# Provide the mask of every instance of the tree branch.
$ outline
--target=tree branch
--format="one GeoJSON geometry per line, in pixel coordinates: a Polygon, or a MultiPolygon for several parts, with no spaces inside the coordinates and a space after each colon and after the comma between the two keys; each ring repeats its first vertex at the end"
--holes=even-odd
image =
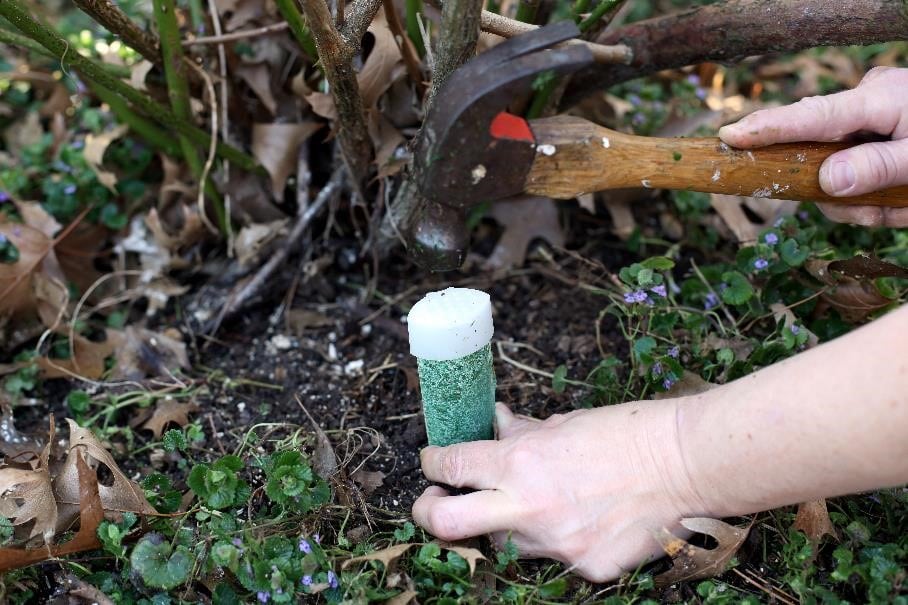
{"type": "Polygon", "coordinates": [[[452,72],[473,57],[480,30],[482,6],[482,0],[446,0],[443,5],[438,47],[435,53],[435,68],[432,77],[432,85],[427,103],[430,109],[435,96],[452,72]]]}
{"type": "Polygon", "coordinates": [[[382,5],[382,0],[358,0],[351,7],[350,14],[346,17],[341,34],[347,43],[351,50],[352,55],[357,54],[361,48],[361,41],[373,20],[377,12],[382,5]]]}
{"type": "Polygon", "coordinates": [[[156,65],[161,66],[162,62],[159,39],[142,29],[136,24],[117,6],[110,0],[73,0],[75,5],[112,33],[120,37],[123,42],[138,52],[146,59],[156,65]]]}
{"type": "MultiPolygon", "coordinates": [[[[357,191],[361,191],[367,180],[372,149],[365,120],[364,108],[352,62],[354,51],[346,42],[335,27],[328,7],[324,0],[302,0],[303,11],[309,32],[314,40],[318,56],[338,112],[339,142],[348,171],[357,191]]],[[[276,0],[277,5],[284,18],[289,22],[295,34],[302,19],[295,0],[276,0]]]]}
{"type": "Polygon", "coordinates": [[[833,7],[825,0],[730,0],[723,3],[703,7],[628,25],[603,34],[595,42],[607,45],[623,43],[631,47],[634,55],[631,65],[614,67],[607,70],[590,68],[575,75],[562,104],[569,107],[588,94],[616,84],[663,70],[709,61],[732,63],[753,55],[797,51],[817,46],[867,44],[908,39],[908,4],[903,0],[844,0],[833,7]]]}
{"type": "MultiPolygon", "coordinates": [[[[483,10],[481,16],[481,27],[483,31],[508,38],[524,33],[536,30],[539,26],[508,18],[489,11],[483,10]]],[[[607,64],[622,63],[629,63],[632,58],[631,49],[626,45],[622,44],[610,46],[587,42],[579,39],[571,39],[564,44],[580,44],[588,47],[597,63],[607,64]]]]}

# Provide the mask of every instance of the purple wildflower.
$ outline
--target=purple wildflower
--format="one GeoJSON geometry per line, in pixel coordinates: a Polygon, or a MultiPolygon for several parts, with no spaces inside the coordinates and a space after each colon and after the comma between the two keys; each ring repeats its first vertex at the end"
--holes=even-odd
{"type": "Polygon", "coordinates": [[[641,290],[635,290],[635,291],[624,293],[624,299],[627,304],[642,303],[651,303],[649,297],[645,291],[641,290]]]}
{"type": "Polygon", "coordinates": [[[654,293],[663,298],[667,297],[667,292],[665,284],[660,284],[650,289],[650,291],[654,293]]]}
{"type": "Polygon", "coordinates": [[[764,242],[769,245],[774,245],[778,243],[779,239],[776,233],[770,232],[764,236],[764,242]]]}
{"type": "Polygon", "coordinates": [[[625,303],[630,304],[632,304],[636,302],[635,292],[628,292],[624,294],[624,299],[625,303]]]}
{"type": "Polygon", "coordinates": [[[7,238],[4,234],[0,233],[0,246],[3,246],[7,244],[8,243],[8,239],[7,238]]]}
{"type": "Polygon", "coordinates": [[[320,540],[321,540],[320,534],[316,533],[317,534],[314,534],[313,538],[316,544],[320,544],[320,540]]]}
{"type": "Polygon", "coordinates": [[[677,381],[673,374],[668,374],[665,378],[662,383],[663,387],[666,391],[670,390],[671,388],[677,381]]]}
{"type": "Polygon", "coordinates": [[[663,370],[661,363],[657,361],[653,365],[651,370],[653,376],[659,376],[662,374],[663,370]]]}
{"type": "Polygon", "coordinates": [[[640,112],[636,112],[632,117],[632,123],[639,126],[646,122],[646,116],[640,112]]]}
{"type": "Polygon", "coordinates": [[[668,355],[673,358],[677,359],[679,357],[680,353],[680,349],[678,346],[674,346],[668,351],[668,355]]]}
{"type": "Polygon", "coordinates": [[[239,538],[235,538],[231,541],[234,546],[238,548],[242,548],[243,544],[243,540],[239,538]]]}
{"type": "Polygon", "coordinates": [[[15,226],[13,229],[13,235],[18,238],[19,236],[20,238],[22,234],[22,230],[20,226],[15,226]]]}
{"type": "Polygon", "coordinates": [[[327,573],[327,580],[330,588],[338,588],[339,584],[337,577],[333,571],[330,569],[327,573]]]}
{"type": "Polygon", "coordinates": [[[630,102],[633,107],[638,107],[642,104],[642,100],[640,96],[632,93],[628,96],[627,100],[630,102]]]}
{"type": "Polygon", "coordinates": [[[84,140],[80,139],[73,141],[74,142],[70,145],[72,149],[79,150],[83,149],[85,145],[84,140]]]}
{"type": "Polygon", "coordinates": [[[263,591],[259,591],[256,596],[258,601],[261,603],[266,603],[270,600],[271,596],[269,592],[263,591]]]}
{"type": "Polygon", "coordinates": [[[792,334],[796,335],[798,334],[800,330],[800,326],[797,325],[797,324],[793,324],[790,326],[790,330],[792,334]]]}
{"type": "Polygon", "coordinates": [[[756,258],[753,265],[756,270],[761,271],[765,269],[769,266],[769,262],[765,259],[761,258],[756,258]]]}
{"type": "Polygon", "coordinates": [[[697,74],[689,74],[686,79],[686,81],[692,85],[697,86],[701,85],[701,80],[697,74]]]}
{"type": "Polygon", "coordinates": [[[776,228],[780,228],[783,224],[785,220],[785,217],[779,217],[774,223],[774,227],[776,228]]]}
{"type": "Polygon", "coordinates": [[[707,90],[702,87],[698,86],[695,91],[695,95],[698,99],[702,101],[706,99],[708,95],[708,94],[707,90]]]}
{"type": "Polygon", "coordinates": [[[809,215],[807,211],[802,210],[797,213],[798,218],[806,221],[809,217],[809,215]]]}
{"type": "Polygon", "coordinates": [[[70,184],[65,187],[63,191],[67,195],[71,195],[75,194],[77,190],[77,186],[74,184],[70,184]]]}
{"type": "Polygon", "coordinates": [[[713,292],[709,292],[706,296],[704,302],[704,309],[708,311],[716,307],[719,303],[719,299],[717,295],[713,292]]]}
{"type": "Polygon", "coordinates": [[[4,191],[0,191],[0,203],[5,203],[9,201],[10,201],[11,197],[8,192],[4,191]]]}
{"type": "Polygon", "coordinates": [[[303,586],[308,586],[312,585],[313,581],[312,576],[310,575],[304,575],[302,578],[301,582],[303,586]]]}
{"type": "Polygon", "coordinates": [[[308,541],[304,539],[300,539],[299,544],[299,550],[304,553],[308,554],[312,552],[311,546],[308,541]]]}

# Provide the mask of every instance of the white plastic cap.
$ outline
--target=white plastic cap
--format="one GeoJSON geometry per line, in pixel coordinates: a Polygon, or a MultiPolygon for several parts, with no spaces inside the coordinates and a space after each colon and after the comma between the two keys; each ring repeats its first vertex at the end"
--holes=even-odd
{"type": "Polygon", "coordinates": [[[491,300],[488,294],[478,290],[462,288],[449,288],[442,291],[429,293],[412,308],[407,318],[411,354],[421,359],[441,361],[460,358],[478,351],[491,341],[494,332],[491,300]]]}

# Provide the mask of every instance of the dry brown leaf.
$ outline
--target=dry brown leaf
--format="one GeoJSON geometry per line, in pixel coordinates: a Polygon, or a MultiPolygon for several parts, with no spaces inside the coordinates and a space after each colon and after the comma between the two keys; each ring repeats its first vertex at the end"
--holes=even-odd
{"type": "Polygon", "coordinates": [[[774,223],[778,218],[793,214],[797,209],[799,202],[792,201],[719,194],[711,194],[710,198],[712,206],[739,243],[746,246],[755,244],[761,231],[774,223]],[[744,210],[745,207],[761,219],[756,222],[752,220],[744,210]]]}
{"type": "Polygon", "coordinates": [[[174,424],[182,428],[189,423],[188,415],[199,410],[198,405],[193,402],[187,402],[185,403],[170,399],[165,399],[158,402],[150,418],[141,425],[142,429],[151,430],[156,440],[160,438],[168,424],[174,424]]]}
{"type": "Polygon", "coordinates": [[[261,252],[272,242],[285,235],[288,219],[266,223],[256,223],[243,227],[235,238],[234,249],[238,263],[243,267],[248,267],[259,257],[261,252]]]}
{"type": "Polygon", "coordinates": [[[395,153],[399,147],[406,142],[405,138],[395,126],[376,109],[368,110],[368,126],[369,134],[375,149],[375,163],[378,168],[378,178],[392,176],[401,170],[406,162],[402,159],[397,159],[395,153]]]}
{"type": "Polygon", "coordinates": [[[489,215],[504,227],[504,232],[490,257],[486,261],[486,267],[493,269],[504,269],[520,266],[524,263],[528,247],[533,240],[540,238],[555,246],[564,246],[565,237],[559,221],[558,206],[554,200],[544,197],[525,196],[513,199],[495,202],[489,215]]]}
{"type": "Polygon", "coordinates": [[[815,557],[822,538],[826,535],[836,538],[837,534],[828,513],[826,499],[821,499],[802,503],[799,506],[793,528],[805,534],[810,542],[815,557]]]}
{"type": "Polygon", "coordinates": [[[147,377],[170,376],[180,369],[189,368],[189,362],[186,346],[183,342],[169,336],[134,326],[127,326],[123,332],[108,331],[108,340],[114,343],[116,363],[112,371],[112,379],[140,380],[147,377]]]}
{"type": "Polygon", "coordinates": [[[156,514],[155,510],[147,501],[141,488],[125,476],[109,453],[101,444],[90,430],[82,428],[71,419],[67,419],[70,431],[69,453],[60,471],[54,481],[54,490],[59,504],[58,531],[67,530],[79,513],[80,496],[78,462],[84,454],[89,460],[105,466],[113,478],[112,486],[98,485],[98,492],[104,510],[112,512],[133,512],[139,514],[156,514]]]}
{"type": "Polygon", "coordinates": [[[254,124],[252,132],[252,149],[255,156],[271,176],[272,192],[276,199],[282,199],[287,179],[297,170],[300,146],[324,125],[314,122],[291,123],[254,124]]]}
{"type": "Polygon", "coordinates": [[[147,91],[146,80],[148,73],[155,67],[149,60],[142,60],[131,67],[130,82],[133,87],[140,91],[147,91]]]}
{"type": "Polygon", "coordinates": [[[4,130],[3,137],[5,141],[8,152],[14,157],[20,157],[24,148],[37,144],[44,135],[44,130],[42,126],[39,114],[33,111],[26,114],[25,118],[15,121],[4,130]]]}
{"type": "Polygon", "coordinates": [[[0,514],[10,519],[14,527],[34,520],[34,524],[28,536],[29,539],[37,535],[43,536],[44,542],[50,544],[56,531],[58,510],[48,469],[43,463],[37,470],[26,470],[14,468],[0,468],[0,514]]]}
{"type": "Polygon", "coordinates": [[[102,169],[104,155],[109,146],[116,140],[124,136],[129,129],[128,125],[120,125],[115,128],[100,135],[88,134],[85,139],[84,158],[91,169],[96,175],[99,181],[112,192],[116,193],[117,176],[113,173],[102,169]]]}
{"type": "Polygon", "coordinates": [[[604,204],[612,220],[612,233],[624,241],[628,240],[637,228],[637,224],[635,219],[631,210],[631,199],[613,192],[609,192],[603,196],[604,204]]]}
{"type": "Polygon", "coordinates": [[[382,550],[373,552],[362,556],[352,558],[347,560],[342,563],[341,568],[345,569],[356,563],[372,561],[379,561],[384,565],[386,570],[390,570],[396,561],[409,550],[417,544],[414,543],[408,543],[404,544],[398,544],[382,550]]]}
{"type": "Polygon", "coordinates": [[[18,315],[33,310],[36,305],[33,294],[33,280],[35,273],[41,269],[43,260],[52,247],[52,240],[39,230],[30,226],[0,221],[0,234],[17,247],[20,259],[14,264],[0,263],[0,316],[9,315],[18,315]]]}
{"type": "Polygon", "coordinates": [[[288,324],[293,334],[300,337],[307,329],[334,326],[335,320],[321,313],[304,309],[291,309],[288,313],[288,324]]]}
{"type": "Polygon", "coordinates": [[[99,487],[96,474],[88,466],[80,453],[77,452],[75,465],[78,478],[78,485],[80,528],[72,540],[58,546],[51,546],[49,542],[45,548],[37,549],[0,548],[0,572],[23,567],[40,561],[73,553],[96,549],[100,544],[96,531],[104,517],[104,510],[99,493],[99,487]]]}
{"type": "Polygon", "coordinates": [[[360,485],[362,491],[365,496],[370,496],[377,488],[382,486],[386,474],[380,471],[367,471],[363,469],[358,469],[352,476],[353,480],[360,485]]]}
{"type": "Polygon", "coordinates": [[[305,101],[309,104],[313,112],[317,115],[326,119],[333,121],[338,118],[338,113],[333,98],[330,94],[319,92],[311,92],[303,97],[305,101]]]}
{"type": "Polygon", "coordinates": [[[811,259],[804,264],[808,272],[830,288],[822,294],[821,299],[838,311],[842,318],[851,323],[858,323],[864,321],[872,314],[892,304],[893,300],[883,295],[872,281],[862,281],[829,270],[830,261],[811,259]]]}
{"type": "Polygon", "coordinates": [[[663,586],[688,581],[718,576],[724,572],[729,562],[738,551],[749,533],[749,528],[738,528],[719,520],[707,518],[689,518],[681,520],[681,525],[692,532],[705,534],[714,538],[718,543],[717,547],[710,550],[691,545],[685,540],[678,538],[665,528],[655,533],[656,539],[673,561],[673,568],[655,577],[656,585],[663,586]]]}
{"type": "Polygon", "coordinates": [[[585,210],[591,214],[596,214],[595,193],[584,193],[577,197],[577,200],[580,208],[585,210]]]}
{"type": "Polygon", "coordinates": [[[479,560],[487,560],[486,558],[478,549],[467,547],[456,546],[449,543],[438,543],[442,548],[456,553],[467,561],[470,571],[471,576],[475,573],[476,565],[479,560]]]}
{"type": "Polygon", "coordinates": [[[111,339],[108,332],[108,338],[102,342],[95,342],[77,334],[73,334],[73,357],[66,359],[54,359],[46,357],[41,357],[35,360],[45,378],[66,378],[75,375],[94,380],[100,379],[106,370],[105,359],[113,353],[117,343],[111,339]]]}
{"type": "Polygon", "coordinates": [[[908,269],[882,260],[870,255],[859,254],[849,259],[833,261],[828,265],[828,269],[855,279],[873,279],[885,277],[908,279],[908,269]]]}
{"type": "Polygon", "coordinates": [[[68,88],[60,82],[54,86],[50,95],[41,105],[38,111],[40,116],[44,118],[49,118],[56,115],[62,115],[72,104],[72,102],[68,88]]]}
{"type": "Polygon", "coordinates": [[[383,6],[378,12],[367,30],[374,38],[374,44],[359,73],[357,79],[361,93],[364,107],[368,109],[374,107],[378,100],[391,85],[405,73],[401,52],[396,40],[388,25],[383,6]]]}
{"type": "Polygon", "coordinates": [[[407,590],[389,599],[385,603],[385,605],[408,605],[414,601],[418,597],[418,593],[413,590],[407,590]]]}
{"type": "Polygon", "coordinates": [[[277,114],[277,104],[272,87],[272,82],[271,71],[269,67],[266,63],[244,63],[238,66],[233,72],[246,83],[259,99],[272,116],[277,114]]]}

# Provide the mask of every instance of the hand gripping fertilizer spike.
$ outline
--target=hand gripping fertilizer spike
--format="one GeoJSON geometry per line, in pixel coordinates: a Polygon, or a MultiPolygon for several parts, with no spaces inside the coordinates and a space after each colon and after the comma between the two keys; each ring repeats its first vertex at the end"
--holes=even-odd
{"type": "Polygon", "coordinates": [[[442,291],[429,293],[412,308],[407,318],[411,354],[417,358],[424,413],[429,445],[445,446],[460,442],[492,439],[495,397],[495,377],[492,363],[491,342],[493,332],[492,307],[489,295],[477,290],[461,288],[449,288],[442,291]]]}

